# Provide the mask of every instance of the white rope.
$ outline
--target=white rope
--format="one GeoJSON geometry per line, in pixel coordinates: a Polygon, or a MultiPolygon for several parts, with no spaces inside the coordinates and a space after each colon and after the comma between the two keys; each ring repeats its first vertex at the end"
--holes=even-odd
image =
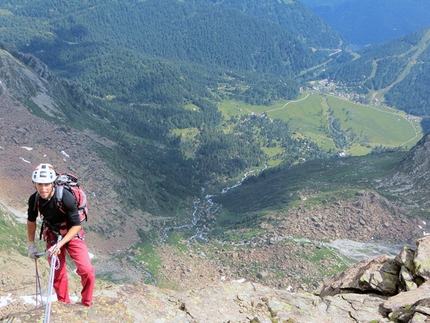
{"type": "MultiPolygon", "coordinates": [[[[55,273],[55,270],[58,270],[60,266],[60,262],[58,256],[57,258],[56,252],[59,252],[58,247],[56,247],[51,254],[50,272],[48,288],[47,301],[45,309],[44,322],[45,323],[49,323],[50,321],[51,304],[51,300],[53,285],[55,273]]],[[[62,237],[63,236],[59,235],[57,241],[57,245],[62,239],[62,237]]]]}
{"type": "Polygon", "coordinates": [[[47,300],[45,309],[44,322],[45,323],[49,323],[50,321],[51,300],[53,286],[55,271],[59,268],[60,264],[59,258],[54,254],[51,255],[50,272],[49,281],[48,285],[47,300]]]}

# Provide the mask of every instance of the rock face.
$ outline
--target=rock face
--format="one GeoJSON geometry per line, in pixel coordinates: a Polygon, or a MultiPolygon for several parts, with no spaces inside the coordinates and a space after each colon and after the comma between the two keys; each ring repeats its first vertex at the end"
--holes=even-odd
{"type": "Polygon", "coordinates": [[[406,247],[395,257],[391,257],[384,255],[378,257],[372,260],[366,260],[356,264],[339,274],[330,281],[325,283],[318,294],[323,298],[329,295],[341,295],[344,293],[359,292],[374,293],[390,297],[379,305],[385,310],[384,316],[395,322],[408,322],[412,323],[423,322],[430,322],[430,283],[429,279],[430,261],[430,237],[425,237],[417,240],[415,250],[406,247]]]}
{"type": "Polygon", "coordinates": [[[324,287],[320,295],[322,296],[331,295],[335,295],[344,292],[372,292],[383,295],[393,295],[397,293],[399,282],[399,274],[400,268],[399,264],[395,261],[394,257],[390,257],[386,255],[382,255],[372,260],[364,260],[342,272],[335,278],[335,280],[324,287]]]}
{"type": "MultiPolygon", "coordinates": [[[[322,298],[314,294],[292,293],[285,290],[275,290],[261,285],[248,282],[244,283],[237,283],[232,282],[221,285],[214,286],[182,293],[159,289],[151,285],[117,286],[109,286],[98,292],[93,306],[88,308],[75,304],[68,305],[59,303],[53,303],[50,317],[52,322],[122,322],[126,323],[143,322],[173,322],[177,323],[232,322],[238,323],[251,322],[269,323],[274,322],[293,322],[312,323],[341,322],[345,323],[366,322],[383,318],[377,307],[386,299],[382,296],[361,294],[342,294],[322,298]]],[[[38,322],[42,320],[44,313],[43,308],[36,308],[29,311],[8,316],[1,322],[38,322]]]]}
{"type": "MultiPolygon", "coordinates": [[[[116,285],[102,286],[95,294],[95,304],[89,308],[76,304],[53,303],[50,316],[52,322],[90,322],[95,323],[108,322],[154,322],[197,323],[204,322],[269,323],[273,322],[328,323],[340,322],[345,323],[386,323],[390,322],[407,323],[430,322],[430,282],[427,278],[430,272],[430,236],[417,240],[415,250],[405,247],[396,257],[383,255],[357,263],[324,283],[316,293],[293,292],[273,288],[250,282],[227,282],[185,292],[166,290],[150,285],[137,284],[133,285],[116,285]]],[[[20,310],[16,303],[11,306],[1,307],[0,322],[6,323],[35,322],[42,322],[45,308],[26,305],[20,310]]]]}

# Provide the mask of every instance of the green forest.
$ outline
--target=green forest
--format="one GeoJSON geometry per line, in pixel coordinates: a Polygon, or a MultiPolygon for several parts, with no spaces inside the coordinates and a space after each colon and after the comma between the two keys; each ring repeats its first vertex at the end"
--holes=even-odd
{"type": "MultiPolygon", "coordinates": [[[[377,97],[380,101],[384,100],[386,104],[416,116],[428,117],[430,113],[430,93],[425,90],[429,82],[430,29],[425,29],[387,43],[369,47],[359,51],[356,59],[346,61],[340,64],[334,64],[323,74],[336,82],[340,82],[358,93],[369,95],[369,99],[377,97]]],[[[430,129],[425,126],[426,132],[430,129]]]]}
{"type": "MultiPolygon", "coordinates": [[[[297,1],[177,0],[71,1],[29,0],[12,0],[0,4],[0,19],[2,47],[43,74],[35,57],[46,65],[68,90],[61,94],[70,102],[61,107],[71,125],[82,128],[90,125],[93,130],[120,143],[116,151],[99,151],[128,181],[133,192],[132,204],[154,212],[174,209],[179,200],[199,195],[203,186],[236,181],[246,171],[274,167],[287,169],[304,161],[332,157],[354,146],[360,146],[361,153],[373,150],[369,137],[344,107],[335,111],[327,108],[332,102],[325,99],[311,111],[308,106],[297,105],[295,112],[310,111],[304,120],[320,123],[312,129],[298,125],[291,112],[286,116],[267,112],[273,107],[298,98],[311,88],[310,82],[326,79],[337,84],[337,89],[361,95],[360,102],[371,103],[376,99],[405,112],[422,117],[425,131],[430,110],[428,92],[429,32],[424,30],[392,42],[352,52],[343,38],[332,28],[297,1]],[[248,113],[233,113],[228,118],[219,108],[227,101],[246,106],[248,113]],[[151,188],[145,194],[140,190],[143,186],[151,188]],[[90,121],[82,116],[96,116],[90,121]],[[324,138],[318,142],[314,138],[324,138]]],[[[391,146],[400,142],[404,137],[385,142],[383,137],[376,144],[391,146]]]]}

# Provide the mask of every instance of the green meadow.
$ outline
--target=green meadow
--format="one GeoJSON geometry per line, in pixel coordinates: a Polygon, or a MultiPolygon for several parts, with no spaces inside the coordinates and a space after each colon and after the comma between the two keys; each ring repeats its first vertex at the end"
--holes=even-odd
{"type": "Polygon", "coordinates": [[[297,136],[306,137],[315,142],[324,149],[344,150],[347,154],[355,156],[368,154],[375,147],[395,148],[400,147],[406,149],[411,148],[423,136],[419,118],[408,115],[404,112],[383,106],[357,104],[342,98],[318,93],[304,93],[298,100],[279,102],[271,106],[256,106],[233,100],[225,100],[218,106],[226,120],[235,116],[253,113],[266,113],[269,118],[287,121],[291,131],[297,136]],[[336,134],[348,137],[348,147],[337,147],[334,138],[336,134]],[[332,124],[338,124],[337,130],[333,130],[332,124]]]}

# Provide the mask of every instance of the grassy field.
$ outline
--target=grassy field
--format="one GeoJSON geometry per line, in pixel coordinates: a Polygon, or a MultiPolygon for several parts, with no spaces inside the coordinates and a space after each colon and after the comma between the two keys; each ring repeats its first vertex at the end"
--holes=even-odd
{"type": "Polygon", "coordinates": [[[341,149],[344,147],[336,147],[331,126],[334,120],[340,124],[340,132],[349,138],[345,152],[353,156],[364,155],[370,152],[373,148],[381,146],[389,148],[400,147],[407,149],[412,147],[423,136],[419,118],[406,115],[404,112],[383,106],[365,105],[357,104],[339,97],[324,95],[317,93],[305,93],[296,101],[278,102],[272,106],[254,106],[231,100],[224,101],[218,106],[226,120],[235,116],[253,113],[266,113],[271,119],[280,119],[288,122],[290,129],[295,135],[309,138],[324,149],[341,149]]]}
{"type": "MultiPolygon", "coordinates": [[[[400,148],[405,151],[415,145],[422,136],[422,130],[420,124],[420,118],[408,115],[402,111],[383,106],[357,104],[343,98],[319,93],[311,93],[305,92],[297,100],[289,101],[280,101],[270,106],[260,105],[250,105],[240,101],[230,100],[223,100],[218,107],[224,118],[224,122],[219,126],[225,134],[233,131],[234,125],[230,120],[235,117],[253,114],[260,114],[265,113],[270,119],[279,119],[287,122],[290,130],[294,138],[304,138],[313,142],[326,151],[343,152],[351,156],[365,156],[375,148],[400,148]]],[[[186,158],[193,158],[199,144],[196,139],[200,130],[196,128],[172,129],[171,136],[181,136],[180,147],[186,158]]],[[[267,164],[269,168],[278,166],[282,161],[282,149],[279,145],[267,147],[262,139],[261,148],[267,156],[267,164]]],[[[196,106],[189,104],[186,109],[197,110],[196,106]]]]}
{"type": "Polygon", "coordinates": [[[5,250],[12,249],[16,250],[23,255],[26,255],[26,249],[27,233],[25,225],[16,221],[15,216],[2,204],[0,204],[0,249],[5,250]]]}

